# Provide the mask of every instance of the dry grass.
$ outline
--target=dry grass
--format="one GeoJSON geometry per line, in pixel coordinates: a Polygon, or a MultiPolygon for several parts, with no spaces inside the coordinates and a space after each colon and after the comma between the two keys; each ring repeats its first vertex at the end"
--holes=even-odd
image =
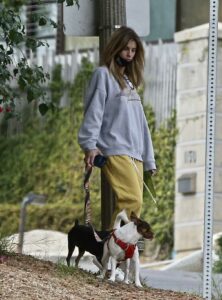
{"type": "Polygon", "coordinates": [[[11,255],[3,254],[0,258],[0,299],[4,300],[8,299],[13,300],[35,300],[39,299],[56,300],[62,300],[71,299],[75,300],[92,299],[108,299],[113,299],[124,300],[128,299],[171,300],[197,300],[202,298],[188,294],[162,290],[149,288],[138,289],[132,285],[127,285],[120,283],[111,284],[107,280],[101,281],[95,275],[85,271],[60,265],[55,264],[37,259],[29,256],[15,254],[11,255]]]}

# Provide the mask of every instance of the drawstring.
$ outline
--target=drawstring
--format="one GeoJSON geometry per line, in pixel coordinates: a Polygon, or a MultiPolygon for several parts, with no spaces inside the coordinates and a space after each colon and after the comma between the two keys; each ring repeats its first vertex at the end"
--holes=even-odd
{"type": "Polygon", "coordinates": [[[138,168],[133,158],[131,156],[130,159],[136,171],[140,178],[143,182],[144,185],[150,196],[156,205],[157,205],[156,199],[154,198],[149,188],[146,184],[143,179],[143,177],[138,168]]]}

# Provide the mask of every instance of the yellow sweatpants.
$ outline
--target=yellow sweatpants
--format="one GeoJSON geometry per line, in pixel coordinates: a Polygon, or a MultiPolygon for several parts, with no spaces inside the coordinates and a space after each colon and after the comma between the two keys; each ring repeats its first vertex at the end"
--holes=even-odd
{"type": "Polygon", "coordinates": [[[129,218],[132,211],[139,217],[141,212],[142,207],[143,195],[143,162],[136,160],[134,160],[138,170],[134,166],[130,157],[126,156],[116,156],[109,156],[105,165],[102,170],[105,175],[115,194],[115,209],[112,218],[111,227],[112,227],[117,214],[122,210],[125,209],[129,218]]]}

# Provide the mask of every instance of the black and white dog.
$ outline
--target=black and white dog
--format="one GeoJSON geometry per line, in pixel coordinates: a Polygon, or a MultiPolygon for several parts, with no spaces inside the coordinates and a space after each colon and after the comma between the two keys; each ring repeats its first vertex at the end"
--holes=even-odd
{"type": "Polygon", "coordinates": [[[121,261],[125,261],[125,272],[124,281],[127,285],[129,282],[129,270],[130,262],[134,263],[135,285],[138,287],[142,287],[139,276],[139,255],[138,248],[136,245],[138,241],[142,237],[146,239],[153,239],[153,233],[150,226],[147,222],[140,219],[132,212],[130,217],[130,221],[126,224],[124,226],[120,226],[120,220],[126,220],[127,216],[125,210],[124,210],[117,215],[116,223],[115,221],[114,225],[114,229],[107,240],[104,242],[103,256],[101,260],[102,270],[101,277],[104,278],[108,267],[108,263],[110,258],[111,266],[111,275],[109,280],[113,282],[115,281],[116,269],[117,263],[120,263],[121,261]]]}

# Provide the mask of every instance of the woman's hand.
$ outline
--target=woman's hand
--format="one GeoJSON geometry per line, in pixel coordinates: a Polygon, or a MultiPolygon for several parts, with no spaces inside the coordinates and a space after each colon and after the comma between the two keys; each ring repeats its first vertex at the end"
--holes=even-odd
{"type": "Polygon", "coordinates": [[[84,161],[87,169],[93,166],[95,156],[99,154],[102,154],[100,150],[98,149],[92,149],[94,150],[90,150],[85,152],[85,156],[84,161]]]}

